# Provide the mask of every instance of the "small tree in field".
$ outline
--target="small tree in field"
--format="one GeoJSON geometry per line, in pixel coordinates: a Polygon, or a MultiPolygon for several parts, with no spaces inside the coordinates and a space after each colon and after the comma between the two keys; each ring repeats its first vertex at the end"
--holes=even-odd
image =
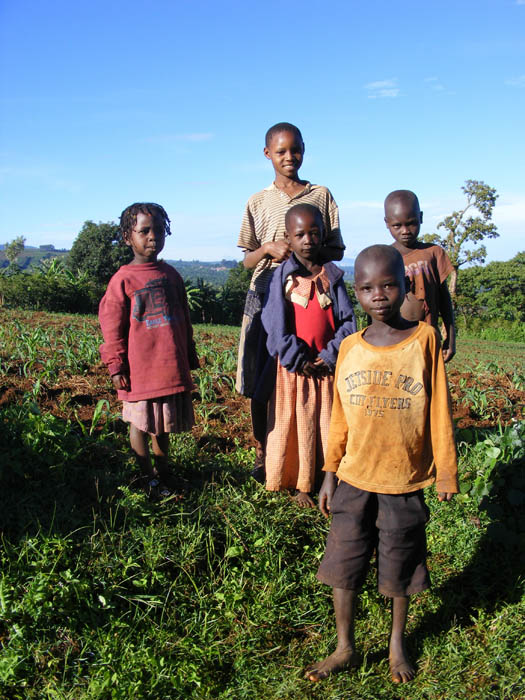
{"type": "Polygon", "coordinates": [[[484,264],[486,256],[486,249],[484,244],[468,250],[469,243],[478,243],[486,238],[494,238],[499,236],[496,225],[491,221],[492,211],[498,196],[495,189],[487,185],[483,181],[467,180],[462,189],[467,198],[466,206],[462,209],[454,212],[438,224],[437,229],[444,229],[446,233],[442,237],[438,233],[422,236],[425,242],[437,243],[447,251],[454,269],[450,277],[449,288],[453,298],[456,294],[458,268],[467,263],[475,263],[484,264]],[[480,216],[466,216],[470,209],[475,209],[479,212],[480,216]]]}
{"type": "Polygon", "coordinates": [[[120,240],[118,225],[112,222],[96,224],[92,221],[86,221],[74,242],[67,259],[67,267],[74,272],[86,272],[92,280],[101,286],[106,285],[111,277],[122,264],[129,263],[132,258],[132,250],[120,240]]]}
{"type": "Polygon", "coordinates": [[[6,258],[9,260],[10,265],[14,265],[15,262],[19,255],[24,251],[25,247],[25,240],[26,240],[23,236],[19,236],[9,243],[5,243],[5,249],[4,249],[6,258]]]}

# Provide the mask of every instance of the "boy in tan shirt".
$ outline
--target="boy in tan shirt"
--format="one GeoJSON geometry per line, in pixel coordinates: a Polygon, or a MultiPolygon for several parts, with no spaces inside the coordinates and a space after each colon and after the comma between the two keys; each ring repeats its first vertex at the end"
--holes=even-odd
{"type": "Polygon", "coordinates": [[[423,217],[417,196],[409,190],[395,190],[386,197],[384,205],[386,226],[395,240],[393,245],[402,255],[408,280],[406,295],[401,311],[404,318],[413,321],[424,321],[438,329],[438,319],[441,315],[443,322],[443,356],[446,363],[455,355],[455,332],[453,307],[446,280],[454,268],[445,250],[438,245],[420,242],[418,238],[423,217]]]}
{"type": "Polygon", "coordinates": [[[326,474],[319,496],[319,507],[325,516],[333,515],[325,553],[316,576],[333,588],[338,643],[334,654],[307,668],[306,677],[314,682],[360,662],[355,646],[354,627],[357,592],[364,582],[372,552],[377,548],[378,588],[383,595],[393,598],[392,627],[389,649],[391,674],[394,684],[411,681],[416,672],[406,654],[404,636],[410,595],[428,588],[430,583],[426,562],[425,524],[429,517],[421,489],[435,482],[440,501],[449,501],[458,490],[456,453],[448,387],[438,332],[423,321],[408,321],[399,314],[405,297],[405,271],[402,257],[393,246],[377,245],[362,250],[355,261],[355,290],[358,301],[372,320],[372,325],[342,341],[336,367],[333,408],[324,470],[326,474]]]}

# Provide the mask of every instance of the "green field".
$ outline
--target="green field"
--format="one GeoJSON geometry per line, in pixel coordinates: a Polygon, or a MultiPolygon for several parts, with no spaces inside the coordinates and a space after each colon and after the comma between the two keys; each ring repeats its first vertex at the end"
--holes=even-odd
{"type": "Polygon", "coordinates": [[[203,367],[195,373],[197,425],[192,433],[172,437],[171,458],[180,483],[176,495],[163,502],[151,502],[136,485],[137,471],[128,452],[127,434],[107,375],[98,358],[98,330],[95,318],[0,310],[0,367],[2,530],[0,593],[0,699],[41,700],[225,698],[417,699],[487,698],[522,699],[525,695],[525,602],[524,589],[525,501],[524,344],[461,339],[449,373],[458,431],[461,495],[450,504],[439,504],[432,489],[427,498],[432,515],[428,530],[432,590],[414,597],[408,624],[408,649],[419,670],[415,681],[402,687],[392,685],[388,667],[389,609],[376,588],[373,568],[362,593],[356,635],[364,659],[362,667],[314,685],[302,679],[305,666],[333,650],[335,638],[330,591],[314,578],[329,525],[319,512],[296,509],[288,494],[268,493],[248,476],[253,461],[247,404],[233,389],[238,328],[196,326],[196,339],[203,367]]]}

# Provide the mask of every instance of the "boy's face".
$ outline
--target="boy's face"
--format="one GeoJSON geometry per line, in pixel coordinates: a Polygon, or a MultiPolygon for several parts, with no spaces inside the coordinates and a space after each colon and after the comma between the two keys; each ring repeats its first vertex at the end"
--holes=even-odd
{"type": "Polygon", "coordinates": [[[274,135],[271,140],[269,146],[264,148],[264,155],[271,160],[276,174],[280,175],[287,178],[295,179],[303,160],[304,150],[304,145],[301,139],[294,132],[282,131],[274,135]]]}
{"type": "Polygon", "coordinates": [[[156,262],[158,254],[162,251],[165,241],[165,234],[164,227],[162,222],[154,219],[151,215],[138,212],[136,222],[131,232],[127,233],[124,240],[126,244],[132,248],[137,263],[156,262]]]}
{"type": "Polygon", "coordinates": [[[378,257],[364,260],[355,272],[355,279],[354,288],[357,298],[363,309],[374,321],[386,322],[397,316],[405,297],[405,278],[401,268],[397,269],[389,259],[378,257]]]}
{"type": "Polygon", "coordinates": [[[323,223],[320,214],[299,211],[291,216],[288,221],[285,236],[292,251],[301,262],[305,261],[314,262],[317,260],[323,241],[323,223]]]}
{"type": "Polygon", "coordinates": [[[407,248],[413,248],[416,244],[423,218],[418,204],[401,198],[390,203],[385,209],[385,222],[388,229],[395,240],[401,246],[407,248]]]}

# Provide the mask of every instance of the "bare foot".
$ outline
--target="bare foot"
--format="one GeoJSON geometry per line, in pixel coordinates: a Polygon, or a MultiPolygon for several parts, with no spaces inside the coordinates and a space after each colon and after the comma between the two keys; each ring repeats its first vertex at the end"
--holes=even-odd
{"type": "Polygon", "coordinates": [[[305,672],[305,678],[313,682],[325,679],[330,675],[344,670],[349,668],[358,666],[362,662],[360,657],[353,649],[349,648],[348,649],[339,651],[337,650],[325,659],[309,666],[305,672]]]}
{"type": "Polygon", "coordinates": [[[300,507],[305,507],[316,508],[315,504],[313,500],[309,494],[305,492],[297,491],[293,499],[300,507]]]}
{"type": "Polygon", "coordinates": [[[399,655],[390,655],[390,669],[392,680],[392,682],[396,684],[405,683],[413,680],[417,672],[408,659],[404,651],[399,655]]]}

